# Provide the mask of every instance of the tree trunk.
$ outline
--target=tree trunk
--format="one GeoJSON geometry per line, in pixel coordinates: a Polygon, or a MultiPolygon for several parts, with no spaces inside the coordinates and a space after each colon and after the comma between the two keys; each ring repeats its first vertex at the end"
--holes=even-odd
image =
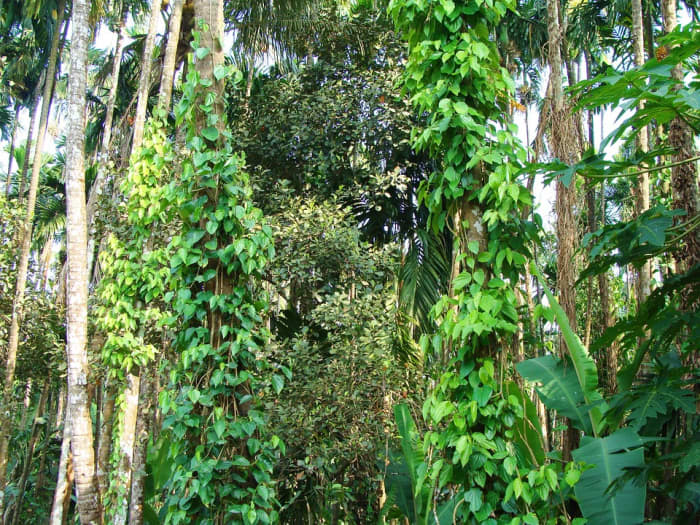
{"type": "MultiPolygon", "coordinates": [[[[637,67],[643,66],[645,62],[644,39],[643,17],[641,0],[632,0],[631,4],[632,16],[632,31],[634,62],[637,67]]],[[[638,174],[633,190],[635,197],[635,213],[637,217],[649,209],[650,205],[649,178],[649,173],[638,174]]],[[[642,267],[638,269],[636,283],[637,302],[638,306],[645,302],[651,292],[651,261],[646,261],[642,267]]],[[[644,126],[639,129],[635,138],[637,153],[645,154],[649,151],[648,128],[644,126]]],[[[644,102],[639,102],[638,106],[639,112],[644,109],[644,102]]]]}
{"type": "Polygon", "coordinates": [[[53,433],[53,427],[55,423],[54,418],[56,417],[52,405],[55,400],[56,393],[54,391],[51,395],[47,404],[48,419],[46,423],[44,435],[44,440],[40,455],[40,461],[37,478],[35,486],[35,494],[37,498],[41,497],[41,492],[44,486],[46,475],[45,467],[47,452],[53,433]]]}
{"type": "Polygon", "coordinates": [[[87,51],[91,34],[88,22],[89,6],[87,0],[73,0],[70,77],[68,97],[66,154],[67,246],[66,332],[68,365],[68,407],[71,424],[71,447],[73,454],[78,511],[83,525],[100,523],[99,494],[96,482],[92,426],[88,401],[87,311],[88,287],[87,262],[87,228],[84,163],[84,118],[86,105],[87,51]]]}
{"type": "MultiPolygon", "coordinates": [[[[607,394],[611,395],[617,392],[617,378],[616,374],[618,367],[618,343],[613,341],[607,351],[603,353],[599,361],[602,366],[598,366],[600,383],[607,394]]],[[[617,320],[615,311],[611,307],[609,288],[609,284],[607,272],[598,274],[597,278],[600,300],[600,306],[602,315],[601,324],[602,331],[615,325],[617,320]]],[[[604,184],[601,193],[601,227],[604,227],[606,222],[606,212],[604,184]]]]}
{"type": "Polygon", "coordinates": [[[117,30],[117,37],[111,75],[111,85],[107,103],[104,127],[100,149],[100,156],[97,175],[95,180],[91,187],[87,205],[87,222],[89,226],[88,255],[88,275],[91,275],[94,261],[94,252],[95,238],[94,222],[96,211],[97,201],[104,185],[106,176],[105,172],[109,158],[114,112],[117,94],[122,55],[126,37],[126,19],[129,12],[122,6],[123,12],[117,30]]]}
{"type": "Polygon", "coordinates": [[[153,380],[152,376],[155,372],[154,367],[145,370],[141,381],[137,416],[133,457],[131,492],[129,511],[129,525],[143,525],[144,486],[147,450],[151,418],[150,414],[152,407],[152,388],[153,380]]]}
{"type": "Polygon", "coordinates": [[[68,467],[71,462],[70,441],[71,432],[70,423],[70,414],[66,406],[66,412],[64,418],[64,427],[62,440],[61,453],[59,462],[58,473],[51,512],[49,522],[50,525],[62,525],[64,520],[64,503],[66,499],[70,499],[70,495],[72,483],[72,469],[68,467]]]}
{"type": "MultiPolygon", "coordinates": [[[[25,151],[22,168],[19,174],[17,193],[18,202],[22,202],[26,178],[30,162],[32,150],[32,146],[35,136],[36,125],[40,110],[41,92],[39,88],[41,81],[36,86],[33,100],[30,108],[31,118],[28,130],[25,146],[25,151]]],[[[9,188],[6,188],[7,194],[9,197],[9,188]]]]}
{"type": "MultiPolygon", "coordinates": [[[[547,0],[549,52],[549,56],[552,93],[552,113],[550,141],[554,156],[569,164],[575,163],[580,155],[580,120],[565,103],[562,85],[562,62],[561,57],[562,29],[559,23],[559,0],[547,0]]],[[[559,294],[559,301],[567,316],[572,327],[576,328],[575,276],[574,258],[577,241],[576,221],[574,215],[576,204],[575,181],[568,187],[559,179],[556,184],[556,200],[555,204],[558,245],[557,264],[557,286],[559,294]]],[[[571,460],[571,451],[577,447],[579,434],[569,422],[564,438],[562,455],[565,461],[571,460]]],[[[559,337],[560,351],[563,358],[566,353],[563,338],[559,337]]]]}
{"type": "MultiPolygon", "coordinates": [[[[9,409],[16,365],[20,326],[23,313],[23,306],[31,246],[32,229],[39,178],[43,145],[48,119],[48,114],[58,58],[58,48],[61,24],[63,20],[64,6],[64,0],[60,0],[56,28],[53,35],[43,91],[43,100],[39,124],[39,132],[35,149],[34,161],[25,217],[20,235],[21,243],[12,311],[9,338],[6,357],[6,369],[2,405],[0,405],[0,492],[4,492],[6,484],[6,476],[9,436],[9,432],[11,428],[11,413],[9,409]]],[[[0,500],[0,516],[3,515],[3,502],[0,500]]],[[[25,153],[25,162],[29,152],[29,141],[25,153]]]]}
{"type": "Polygon", "coordinates": [[[174,0],[172,4],[168,27],[167,43],[160,84],[159,99],[159,106],[169,112],[171,99],[179,40],[184,0],[174,0]]]}
{"type": "Polygon", "coordinates": [[[144,46],[144,51],[139,81],[137,106],[133,125],[134,133],[131,151],[132,155],[138,151],[142,144],[147,107],[151,84],[151,75],[153,59],[153,53],[158,20],[161,8],[161,3],[156,0],[152,0],[149,22],[149,27],[144,46]]]}
{"type": "Polygon", "coordinates": [[[98,447],[96,472],[99,490],[102,498],[104,498],[108,485],[108,480],[107,471],[109,464],[109,459],[111,451],[115,401],[116,390],[107,379],[105,381],[102,408],[102,425],[100,430],[98,447]]]}
{"type": "Polygon", "coordinates": [[[18,430],[22,431],[21,430],[25,427],[28,413],[31,405],[32,389],[33,383],[31,378],[29,378],[26,383],[24,399],[23,403],[22,408],[18,430]]]}
{"type": "Polygon", "coordinates": [[[8,158],[8,168],[5,189],[6,196],[9,196],[10,190],[11,185],[12,163],[14,159],[14,154],[16,135],[17,129],[19,125],[19,118],[21,106],[17,100],[15,103],[15,109],[14,118],[10,141],[10,146],[8,158]]]}
{"type": "MultiPolygon", "coordinates": [[[[694,134],[692,130],[684,120],[677,117],[670,122],[668,130],[668,141],[673,151],[671,160],[674,165],[671,171],[673,206],[686,212],[685,217],[676,217],[676,222],[680,223],[698,217],[698,176],[695,162],[687,161],[697,156],[694,146],[694,134]]],[[[675,255],[679,273],[685,272],[700,261],[700,233],[696,230],[685,237],[685,244],[675,255]]],[[[677,25],[676,10],[676,0],[662,0],[662,7],[664,22],[664,32],[671,33],[677,25]]],[[[681,83],[684,81],[682,67],[678,64],[672,69],[672,77],[681,83]]]]}
{"type": "Polygon", "coordinates": [[[25,456],[21,477],[18,486],[18,493],[16,498],[15,509],[13,514],[12,525],[17,525],[20,517],[23,499],[29,474],[35,446],[40,432],[38,419],[43,417],[46,403],[48,396],[50,384],[50,379],[47,379],[42,390],[31,433],[25,456]]]}
{"type": "Polygon", "coordinates": [[[119,438],[120,460],[117,473],[112,484],[112,488],[118,498],[125,498],[117,501],[111,521],[115,525],[124,525],[127,521],[129,507],[128,503],[133,469],[133,459],[140,386],[140,375],[134,372],[127,374],[127,387],[124,394],[124,406],[120,421],[119,438]]]}

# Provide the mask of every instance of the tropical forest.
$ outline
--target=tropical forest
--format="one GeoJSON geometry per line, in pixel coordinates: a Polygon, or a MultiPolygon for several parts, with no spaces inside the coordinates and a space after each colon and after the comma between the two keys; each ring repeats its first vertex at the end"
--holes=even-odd
{"type": "Polygon", "coordinates": [[[0,525],[225,525],[229,524],[352,525],[694,525],[700,521],[700,6],[695,0],[0,0],[0,521],[0,525]]]}

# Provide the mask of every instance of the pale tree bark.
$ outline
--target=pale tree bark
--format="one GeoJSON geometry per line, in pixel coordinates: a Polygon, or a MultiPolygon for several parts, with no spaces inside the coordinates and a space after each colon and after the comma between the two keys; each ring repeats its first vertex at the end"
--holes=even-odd
{"type": "MultiPolygon", "coordinates": [[[[123,413],[120,418],[120,426],[119,430],[121,458],[118,469],[118,473],[113,482],[116,493],[126,495],[127,500],[114,509],[113,521],[114,525],[121,525],[127,522],[129,492],[132,480],[134,447],[138,409],[139,389],[141,378],[138,370],[127,373],[127,383],[123,413]]],[[[158,19],[160,15],[161,5],[160,1],[154,0],[151,5],[149,27],[145,43],[138,88],[136,110],[133,128],[133,138],[131,146],[131,156],[136,155],[142,145],[151,80],[151,75],[153,59],[153,52],[158,19]]]]}
{"type": "Polygon", "coordinates": [[[17,525],[20,517],[23,499],[24,495],[36,444],[40,431],[39,425],[46,424],[38,421],[43,417],[49,392],[50,382],[48,378],[43,387],[33,424],[29,442],[27,446],[22,472],[18,486],[18,493],[16,499],[15,508],[13,514],[12,525],[17,525]]]}
{"type": "Polygon", "coordinates": [[[127,378],[127,386],[125,392],[119,430],[119,439],[120,461],[112,485],[116,493],[126,499],[118,502],[111,519],[113,525],[124,525],[127,521],[129,492],[131,484],[136,427],[140,386],[140,373],[128,373],[127,378]]]}
{"type": "Polygon", "coordinates": [[[137,421],[133,451],[133,469],[129,510],[129,525],[143,525],[144,486],[147,449],[151,419],[150,414],[152,407],[152,390],[154,367],[149,370],[145,368],[140,386],[137,421]]]}
{"type": "Polygon", "coordinates": [[[83,525],[100,523],[99,494],[96,482],[92,425],[88,402],[87,310],[88,288],[87,261],[87,228],[84,159],[84,118],[86,105],[87,61],[87,49],[92,35],[88,24],[89,6],[87,0],[73,0],[70,76],[68,98],[67,138],[66,143],[67,256],[66,331],[68,366],[68,407],[71,426],[71,447],[73,454],[78,511],[83,525]]]}
{"type": "Polygon", "coordinates": [[[88,276],[91,272],[94,258],[95,233],[94,228],[94,222],[96,211],[97,201],[102,191],[106,177],[106,168],[109,158],[114,112],[118,88],[118,83],[124,46],[126,38],[126,19],[129,12],[122,6],[123,11],[117,30],[117,37],[111,75],[111,83],[106,108],[105,120],[99,155],[98,172],[95,180],[91,187],[87,205],[87,219],[89,227],[88,254],[88,276]]]}
{"type": "Polygon", "coordinates": [[[153,59],[153,53],[158,20],[160,15],[161,3],[157,0],[152,0],[149,22],[149,27],[144,46],[144,51],[139,81],[137,104],[133,127],[134,131],[131,154],[135,154],[141,146],[143,138],[144,128],[151,83],[151,75],[153,59]]]}
{"type": "MultiPolygon", "coordinates": [[[[581,127],[580,119],[569,108],[564,98],[562,83],[562,61],[561,57],[562,31],[559,21],[559,0],[547,0],[547,13],[549,57],[552,93],[552,108],[550,142],[554,155],[565,163],[572,164],[579,160],[581,141],[580,133],[581,127]]],[[[576,277],[574,259],[577,242],[577,233],[575,216],[576,198],[575,181],[571,181],[569,188],[559,179],[556,184],[556,200],[555,204],[558,245],[557,262],[557,286],[559,294],[559,301],[567,316],[573,329],[577,327],[575,281],[576,277]]],[[[571,451],[578,446],[578,432],[569,424],[565,434],[562,454],[565,461],[570,460],[571,451]]],[[[563,358],[566,343],[560,338],[560,349],[563,358]]]]}
{"type": "Polygon", "coordinates": [[[72,474],[70,444],[71,439],[70,414],[66,406],[64,418],[64,425],[61,450],[57,479],[49,522],[50,525],[62,525],[64,521],[64,502],[70,498],[71,489],[73,478],[72,474]]]}
{"type": "MultiPolygon", "coordinates": [[[[29,109],[31,117],[26,139],[23,163],[20,173],[18,175],[18,202],[22,202],[23,198],[26,176],[28,172],[30,163],[33,142],[35,138],[36,125],[40,111],[41,92],[39,88],[43,81],[41,79],[36,87],[34,96],[31,105],[29,109]]],[[[5,193],[9,196],[10,190],[8,186],[5,193]]],[[[42,72],[42,79],[44,75],[42,72]]]]}
{"type": "Polygon", "coordinates": [[[158,106],[168,111],[169,110],[172,94],[177,55],[180,33],[184,0],[174,0],[172,3],[168,27],[167,43],[161,77],[158,106]]]}
{"type": "Polygon", "coordinates": [[[32,378],[28,378],[25,388],[25,392],[19,426],[19,430],[21,430],[25,427],[28,413],[31,405],[32,389],[33,385],[32,378]]]}
{"type": "MultiPolygon", "coordinates": [[[[0,493],[5,491],[9,436],[11,426],[11,415],[10,406],[19,341],[19,334],[23,311],[23,305],[27,280],[35,205],[38,188],[44,137],[45,137],[51,98],[57,65],[60,28],[62,23],[65,3],[61,0],[59,4],[58,17],[51,45],[44,83],[42,108],[39,120],[39,132],[36,145],[25,218],[20,233],[21,242],[14,297],[12,308],[9,337],[6,358],[6,369],[2,405],[0,405],[0,493]]],[[[0,515],[3,515],[3,503],[0,497],[0,515]]],[[[29,153],[29,141],[25,153],[25,160],[29,153]]]]}
{"type": "Polygon", "coordinates": [[[101,497],[104,498],[108,485],[108,480],[107,471],[109,463],[109,458],[111,451],[115,401],[116,392],[111,382],[106,379],[105,382],[102,406],[102,425],[100,429],[99,438],[96,473],[101,497]]]}
{"type": "MultiPolygon", "coordinates": [[[[670,122],[668,130],[668,141],[673,151],[671,160],[674,165],[671,170],[673,206],[686,212],[686,216],[675,218],[678,223],[698,217],[698,175],[695,161],[688,162],[688,160],[697,156],[694,145],[694,135],[692,130],[684,120],[677,117],[670,122]]],[[[676,253],[676,261],[678,272],[685,272],[700,261],[700,233],[697,229],[685,237],[685,245],[676,253]]],[[[677,27],[677,9],[676,0],[662,0],[664,31],[669,34],[677,27]]],[[[679,82],[684,82],[682,66],[679,64],[672,69],[672,77],[679,82]]]]}
{"type": "Polygon", "coordinates": [[[14,153],[16,136],[17,130],[19,126],[19,119],[21,107],[20,103],[17,100],[15,103],[15,109],[13,125],[10,140],[10,146],[8,158],[8,165],[6,182],[5,189],[6,196],[9,195],[11,183],[12,168],[12,164],[14,159],[14,153]]]}
{"type": "MultiPolygon", "coordinates": [[[[643,16],[641,0],[631,0],[633,49],[635,67],[640,67],[644,65],[645,61],[643,16]]],[[[638,174],[633,190],[635,195],[635,215],[639,216],[650,208],[649,173],[638,174]]],[[[637,270],[636,290],[637,302],[639,306],[647,299],[651,292],[651,261],[646,261],[642,267],[637,270]]],[[[639,129],[635,139],[636,148],[638,153],[645,154],[649,151],[649,142],[647,125],[639,129]]],[[[644,102],[639,102],[638,107],[640,111],[644,109],[644,102]]]]}

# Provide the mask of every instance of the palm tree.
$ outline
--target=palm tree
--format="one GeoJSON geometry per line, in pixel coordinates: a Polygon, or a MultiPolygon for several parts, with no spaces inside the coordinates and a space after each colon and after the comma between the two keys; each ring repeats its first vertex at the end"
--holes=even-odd
{"type": "MultiPolygon", "coordinates": [[[[6,370],[2,404],[2,412],[0,416],[0,490],[4,491],[5,483],[10,424],[9,419],[11,412],[8,408],[10,403],[14,379],[19,341],[19,334],[28,270],[35,206],[40,174],[43,145],[47,124],[54,79],[57,68],[60,28],[62,24],[65,4],[63,0],[59,0],[56,23],[54,28],[44,84],[43,95],[43,101],[39,123],[39,130],[32,169],[32,175],[27,203],[26,214],[21,234],[21,245],[20,249],[15,294],[12,311],[9,340],[6,358],[6,370]]],[[[2,515],[3,502],[0,502],[0,515],[2,515]]]]}
{"type": "Polygon", "coordinates": [[[95,474],[92,422],[90,416],[87,387],[88,370],[87,349],[87,310],[88,288],[87,261],[87,234],[84,156],[84,116],[86,107],[87,53],[92,34],[88,23],[89,7],[87,0],[73,0],[70,77],[68,108],[66,156],[67,234],[67,267],[66,330],[68,365],[68,409],[71,426],[71,445],[75,470],[75,480],[78,510],[81,522],[86,525],[100,523],[99,494],[95,474]]]}

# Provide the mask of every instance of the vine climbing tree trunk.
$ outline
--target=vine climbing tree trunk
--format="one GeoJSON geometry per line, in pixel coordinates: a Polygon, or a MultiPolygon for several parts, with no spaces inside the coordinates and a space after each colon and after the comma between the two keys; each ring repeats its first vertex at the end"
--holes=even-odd
{"type": "MultiPolygon", "coordinates": [[[[23,307],[31,248],[32,231],[43,149],[43,143],[46,132],[50,105],[58,59],[59,36],[65,8],[65,0],[60,0],[57,13],[56,27],[53,35],[43,89],[43,99],[39,123],[39,131],[35,148],[31,179],[25,217],[20,234],[21,242],[14,297],[11,316],[9,337],[6,356],[5,377],[2,402],[0,406],[0,493],[5,492],[9,434],[11,427],[11,411],[9,407],[13,387],[19,341],[19,334],[23,313],[23,307]]],[[[4,515],[2,498],[0,498],[0,516],[4,515]]],[[[29,154],[29,141],[25,153],[25,161],[29,154]]]]}
{"type": "MultiPolygon", "coordinates": [[[[635,66],[639,67],[643,66],[645,62],[644,35],[642,5],[641,0],[631,0],[633,50],[635,66]]],[[[649,176],[648,172],[642,172],[637,178],[633,189],[635,196],[635,215],[639,216],[650,208],[650,199],[649,176]]],[[[637,270],[636,291],[638,305],[642,304],[647,299],[651,292],[651,261],[647,261],[637,270]]],[[[639,129],[635,138],[635,143],[638,154],[646,154],[649,150],[648,126],[644,126],[639,129]]],[[[638,106],[639,111],[643,111],[644,103],[640,102],[638,106]]]]}
{"type": "MultiPolygon", "coordinates": [[[[559,21],[560,13],[559,0],[547,0],[547,15],[550,71],[552,92],[552,111],[550,127],[550,142],[553,155],[564,162],[571,164],[579,160],[581,144],[580,120],[565,101],[562,84],[562,28],[559,21]]],[[[575,182],[571,180],[568,186],[561,179],[556,182],[556,200],[555,205],[558,246],[557,261],[557,287],[559,294],[559,301],[573,327],[577,327],[575,282],[576,276],[574,258],[577,242],[577,232],[575,216],[576,198],[575,182]]],[[[578,446],[579,432],[569,423],[564,435],[563,458],[566,462],[571,459],[571,451],[578,446]]],[[[564,357],[566,343],[560,338],[560,351],[564,357]]]]}
{"type": "MultiPolygon", "coordinates": [[[[695,161],[688,161],[697,156],[694,145],[694,134],[691,128],[683,119],[677,117],[670,122],[668,130],[668,140],[673,152],[671,158],[673,165],[671,172],[673,201],[674,208],[686,211],[685,217],[677,217],[675,221],[680,222],[698,217],[698,175],[695,161]]],[[[700,261],[700,229],[696,229],[685,237],[685,244],[676,253],[676,260],[679,273],[686,271],[700,261]]],[[[671,33],[677,26],[677,9],[676,0],[663,0],[662,5],[664,32],[671,33]]],[[[681,83],[684,81],[682,68],[679,63],[672,69],[672,77],[681,83]]]]}
{"type": "Polygon", "coordinates": [[[67,253],[66,333],[68,364],[68,408],[71,425],[71,447],[73,454],[78,511],[82,525],[100,523],[99,496],[95,473],[92,424],[88,396],[87,315],[88,284],[87,265],[87,227],[84,162],[84,118],[86,105],[87,51],[91,36],[88,20],[89,8],[87,0],[73,0],[70,76],[68,98],[68,112],[66,149],[67,253]]]}

